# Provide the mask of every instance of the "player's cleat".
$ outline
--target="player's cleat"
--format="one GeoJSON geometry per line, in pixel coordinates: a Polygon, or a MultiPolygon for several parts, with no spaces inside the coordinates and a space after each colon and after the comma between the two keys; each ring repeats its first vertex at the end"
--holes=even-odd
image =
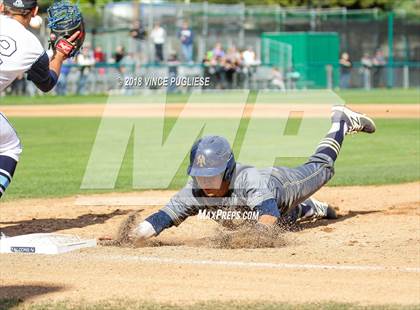
{"type": "Polygon", "coordinates": [[[343,120],[346,122],[348,128],[346,134],[351,134],[359,132],[374,133],[376,129],[376,126],[373,120],[364,114],[353,111],[348,108],[344,106],[334,106],[332,109],[332,117],[331,115],[332,122],[339,122],[343,120]]]}
{"type": "Polygon", "coordinates": [[[337,219],[338,217],[336,212],[334,208],[330,206],[327,207],[326,218],[329,219],[337,219]]]}
{"type": "Polygon", "coordinates": [[[298,206],[302,208],[301,213],[300,219],[304,220],[307,219],[337,219],[337,215],[334,209],[326,203],[324,202],[319,201],[314,198],[310,198],[302,204],[298,206]]]}
{"type": "Polygon", "coordinates": [[[334,209],[326,203],[317,200],[311,197],[305,201],[294,208],[293,208],[291,212],[284,217],[284,220],[289,223],[294,223],[298,221],[305,220],[328,219],[337,219],[337,215],[334,209]]]}

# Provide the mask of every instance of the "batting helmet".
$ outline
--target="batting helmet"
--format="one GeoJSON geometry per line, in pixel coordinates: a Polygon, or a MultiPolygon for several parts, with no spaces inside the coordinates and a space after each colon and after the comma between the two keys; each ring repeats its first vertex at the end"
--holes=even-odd
{"type": "Polygon", "coordinates": [[[220,136],[205,136],[194,143],[191,149],[190,156],[190,163],[187,172],[192,177],[200,176],[207,177],[215,176],[223,173],[223,179],[230,181],[236,165],[235,158],[229,143],[226,139],[220,136]]]}

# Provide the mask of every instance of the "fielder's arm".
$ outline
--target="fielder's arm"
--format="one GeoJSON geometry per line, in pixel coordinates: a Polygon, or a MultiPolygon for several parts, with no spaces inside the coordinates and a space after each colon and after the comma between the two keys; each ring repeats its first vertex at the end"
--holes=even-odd
{"type": "MultiPolygon", "coordinates": [[[[57,50],[56,50],[50,62],[48,55],[45,51],[34,63],[31,67],[28,72],[28,79],[32,81],[42,92],[47,92],[54,88],[58,80],[60,73],[62,64],[67,57],[65,54],[57,50]]],[[[76,32],[66,41],[72,42],[76,39],[80,32],[76,32]]]]}

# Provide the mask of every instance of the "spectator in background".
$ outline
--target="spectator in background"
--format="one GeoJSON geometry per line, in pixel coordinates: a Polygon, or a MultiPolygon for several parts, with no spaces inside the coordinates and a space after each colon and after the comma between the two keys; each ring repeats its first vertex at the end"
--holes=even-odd
{"type": "Polygon", "coordinates": [[[61,73],[58,79],[57,84],[55,89],[56,93],[56,94],[61,96],[66,95],[67,91],[67,83],[69,74],[71,70],[72,60],[72,58],[67,58],[69,59],[66,59],[61,68],[61,73]]]}
{"type": "Polygon", "coordinates": [[[125,50],[123,46],[117,46],[116,50],[113,56],[118,72],[122,72],[121,70],[120,63],[125,56],[126,54],[125,50]]]}
{"type": "Polygon", "coordinates": [[[378,49],[375,54],[375,55],[372,60],[373,68],[373,86],[376,87],[382,87],[384,86],[383,79],[383,70],[386,64],[386,62],[382,50],[378,49]]]}
{"type": "Polygon", "coordinates": [[[212,58],[210,62],[215,71],[214,78],[215,76],[215,88],[220,89],[224,87],[225,85],[225,71],[226,67],[225,60],[225,52],[220,42],[217,42],[211,52],[212,58]]]}
{"type": "Polygon", "coordinates": [[[248,88],[250,88],[250,83],[252,79],[252,77],[256,70],[256,65],[258,65],[255,52],[251,46],[250,45],[247,49],[242,52],[243,66],[243,72],[245,76],[246,86],[248,88]]]}
{"type": "Polygon", "coordinates": [[[103,51],[101,46],[97,46],[94,51],[93,56],[95,60],[96,63],[101,63],[105,62],[105,55],[103,51]]]}
{"type": "Polygon", "coordinates": [[[215,58],[221,58],[225,56],[225,52],[224,51],[221,43],[219,42],[217,43],[216,43],[212,51],[212,56],[215,58]]]}
{"type": "MultiPolygon", "coordinates": [[[[106,61],[105,54],[103,51],[101,46],[97,46],[94,50],[93,56],[96,64],[100,64],[104,65],[106,61]]],[[[105,68],[106,67],[102,66],[98,68],[98,74],[101,76],[105,75],[105,68]]]]}
{"type": "Polygon", "coordinates": [[[350,87],[350,79],[352,64],[348,53],[344,52],[344,54],[343,52],[339,61],[340,69],[340,88],[341,88],[345,89],[350,87]]]}
{"type": "Polygon", "coordinates": [[[135,61],[132,53],[128,53],[121,59],[120,64],[121,68],[121,72],[126,75],[129,75],[135,72],[135,61]]]}
{"type": "Polygon", "coordinates": [[[240,67],[242,62],[240,53],[237,50],[235,46],[231,46],[228,50],[223,59],[224,61],[224,67],[225,81],[226,83],[225,87],[229,89],[231,89],[235,87],[236,86],[237,76],[238,71],[239,73],[240,67]]]}
{"type": "Polygon", "coordinates": [[[156,23],[152,31],[151,32],[150,37],[152,40],[154,44],[155,50],[155,61],[159,63],[163,61],[164,59],[163,53],[163,49],[166,37],[166,31],[161,27],[159,23],[156,23]]]}
{"type": "Polygon", "coordinates": [[[297,89],[299,80],[301,76],[300,74],[296,69],[292,67],[293,68],[289,68],[289,70],[286,75],[287,83],[288,81],[288,87],[286,87],[290,90],[295,90],[297,89]]]}
{"type": "Polygon", "coordinates": [[[139,21],[135,21],[133,24],[132,28],[130,30],[130,35],[133,40],[132,48],[131,52],[134,53],[135,58],[137,58],[140,62],[140,58],[142,46],[145,39],[146,39],[147,33],[143,26],[139,21]]]}
{"type": "Polygon", "coordinates": [[[286,90],[284,81],[284,77],[282,72],[279,68],[275,67],[273,67],[272,72],[272,77],[271,84],[276,88],[282,90],[280,91],[284,91],[286,90]]]}
{"type": "Polygon", "coordinates": [[[85,92],[87,82],[89,74],[91,70],[95,63],[95,60],[93,56],[93,52],[90,49],[88,45],[85,45],[85,46],[80,54],[78,54],[77,59],[77,63],[80,69],[80,75],[78,80],[76,93],[79,94],[84,94],[85,92]]]}
{"type": "Polygon", "coordinates": [[[365,90],[370,90],[371,88],[371,78],[372,60],[368,53],[364,53],[363,57],[361,59],[361,64],[362,66],[360,70],[361,74],[362,74],[363,84],[365,90]]]}
{"type": "Polygon", "coordinates": [[[139,21],[135,21],[133,24],[133,26],[130,30],[130,35],[133,39],[138,40],[144,40],[146,37],[147,33],[142,25],[139,21]]]}
{"type": "Polygon", "coordinates": [[[253,66],[257,64],[256,55],[252,47],[250,45],[247,49],[242,52],[242,56],[244,64],[244,65],[248,67],[253,66]]]}
{"type": "Polygon", "coordinates": [[[170,81],[174,78],[176,79],[178,75],[178,67],[180,63],[178,60],[177,55],[178,54],[174,51],[173,50],[170,54],[168,61],[168,67],[169,79],[168,92],[176,92],[177,87],[176,84],[177,83],[173,83],[170,81]]]}
{"type": "Polygon", "coordinates": [[[182,25],[182,27],[178,32],[178,36],[181,42],[182,51],[184,58],[185,62],[191,63],[193,58],[193,46],[194,34],[192,30],[189,26],[188,22],[184,21],[182,25]]]}
{"type": "Polygon", "coordinates": [[[209,88],[213,89],[216,88],[217,84],[217,61],[213,54],[213,50],[208,50],[203,60],[204,72],[204,76],[205,78],[209,78],[210,82],[208,86],[202,87],[205,88],[209,88]]]}
{"type": "MultiPolygon", "coordinates": [[[[136,63],[132,53],[127,53],[121,60],[119,64],[120,64],[120,71],[123,77],[123,81],[127,77],[133,77],[135,71],[136,65],[136,63]]],[[[124,89],[124,94],[127,95],[132,95],[133,91],[133,88],[129,87],[125,88],[124,89]]]]}

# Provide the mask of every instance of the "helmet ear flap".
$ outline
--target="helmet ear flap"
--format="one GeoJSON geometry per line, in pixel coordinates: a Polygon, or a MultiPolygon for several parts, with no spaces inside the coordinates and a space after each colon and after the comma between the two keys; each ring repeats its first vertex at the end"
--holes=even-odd
{"type": "Polygon", "coordinates": [[[191,170],[193,166],[193,163],[195,159],[197,151],[199,145],[202,140],[202,138],[201,138],[195,142],[192,147],[190,153],[190,161],[189,165],[187,169],[187,174],[189,175],[191,174],[191,170]]]}
{"type": "Polygon", "coordinates": [[[230,181],[233,175],[236,165],[236,164],[233,152],[231,155],[228,161],[225,172],[224,173],[223,180],[230,181]]]}

